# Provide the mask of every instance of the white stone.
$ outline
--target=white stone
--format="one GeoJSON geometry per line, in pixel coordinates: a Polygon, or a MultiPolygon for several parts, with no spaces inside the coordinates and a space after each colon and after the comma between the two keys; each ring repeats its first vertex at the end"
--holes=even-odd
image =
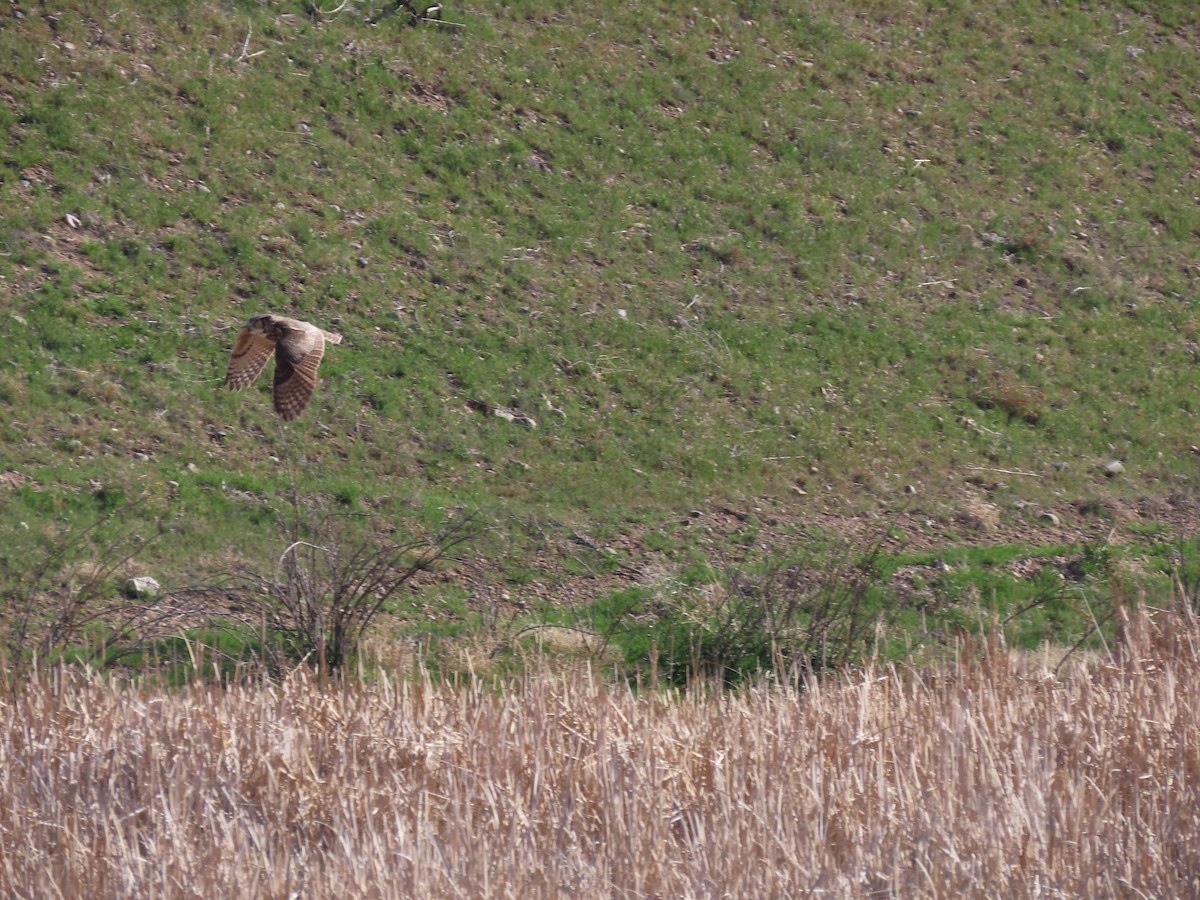
{"type": "Polygon", "coordinates": [[[137,576],[127,580],[125,587],[126,594],[131,597],[154,597],[160,592],[160,585],[154,578],[146,576],[137,576]]]}

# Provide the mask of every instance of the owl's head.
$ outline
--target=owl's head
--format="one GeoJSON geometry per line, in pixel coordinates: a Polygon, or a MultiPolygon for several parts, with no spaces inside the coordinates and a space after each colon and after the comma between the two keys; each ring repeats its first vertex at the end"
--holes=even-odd
{"type": "Polygon", "coordinates": [[[249,321],[246,326],[250,333],[257,334],[272,338],[277,337],[278,326],[275,320],[275,317],[269,314],[263,314],[252,317],[249,321]]]}

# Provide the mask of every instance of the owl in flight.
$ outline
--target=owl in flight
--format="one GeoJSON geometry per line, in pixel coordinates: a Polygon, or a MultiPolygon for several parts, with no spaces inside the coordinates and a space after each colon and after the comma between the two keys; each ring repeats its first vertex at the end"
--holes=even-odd
{"type": "Polygon", "coordinates": [[[285,422],[298,418],[307,406],[317,382],[318,367],[323,356],[326,342],[336,344],[342,341],[341,335],[326,331],[309,323],[290,318],[266,314],[254,316],[240,332],[230,358],[225,383],[231,389],[240,390],[254,382],[273,353],[276,357],[273,392],[275,410],[285,422]]]}

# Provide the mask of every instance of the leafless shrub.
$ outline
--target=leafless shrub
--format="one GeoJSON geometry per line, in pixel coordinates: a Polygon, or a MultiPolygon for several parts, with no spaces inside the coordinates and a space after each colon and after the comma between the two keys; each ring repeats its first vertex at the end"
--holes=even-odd
{"type": "Polygon", "coordinates": [[[236,578],[267,633],[275,638],[264,645],[265,652],[279,651],[268,663],[277,672],[282,670],[284,661],[306,661],[325,675],[342,670],[371,624],[404,585],[473,536],[473,522],[469,516],[454,516],[434,535],[397,541],[373,529],[363,530],[361,521],[327,515],[310,527],[295,526],[273,572],[244,571],[236,578]]]}
{"type": "Polygon", "coordinates": [[[852,554],[847,550],[812,550],[760,560],[746,559],[726,569],[714,589],[699,593],[676,593],[661,613],[659,653],[670,679],[680,684],[695,676],[714,677],[730,684],[768,672],[794,678],[863,661],[879,614],[869,600],[882,583],[878,575],[878,547],[861,554],[852,554]]]}
{"type": "Polygon", "coordinates": [[[160,521],[149,536],[127,524],[137,503],[100,515],[94,522],[84,527],[57,526],[45,532],[26,532],[27,540],[13,539],[0,552],[0,637],[8,676],[14,684],[23,679],[33,664],[69,653],[73,659],[93,667],[111,666],[139,648],[144,637],[177,611],[170,603],[151,604],[125,597],[120,585],[138,557],[162,534],[165,525],[160,521]]]}

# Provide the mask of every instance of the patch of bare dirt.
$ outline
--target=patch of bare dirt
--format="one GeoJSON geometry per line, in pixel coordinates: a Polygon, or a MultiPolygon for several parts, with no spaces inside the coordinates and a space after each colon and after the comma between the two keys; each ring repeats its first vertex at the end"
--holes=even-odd
{"type": "MultiPolygon", "coordinates": [[[[850,516],[829,512],[787,511],[766,502],[691,511],[672,526],[679,542],[700,548],[713,567],[735,566],[744,556],[776,551],[783,552],[818,537],[840,541],[850,550],[880,549],[887,553],[925,553],[953,547],[1082,545],[1092,543],[1122,545],[1144,543],[1150,531],[1157,542],[1188,538],[1200,533],[1200,504],[1186,499],[1166,499],[1029,509],[1004,517],[988,512],[982,525],[952,514],[938,520],[919,513],[895,512],[850,516]]],[[[543,549],[524,561],[524,570],[538,573],[537,577],[514,582],[506,573],[503,561],[475,558],[455,563],[422,579],[469,586],[472,601],[502,614],[528,610],[542,603],[580,607],[623,588],[666,582],[686,564],[673,552],[650,549],[645,542],[649,533],[671,531],[672,525],[633,529],[614,538],[597,542],[579,531],[546,538],[543,549]],[[581,553],[596,559],[610,558],[607,569],[579,575],[581,553]]],[[[1012,574],[1033,579],[1054,558],[1014,560],[1012,574]]]]}

